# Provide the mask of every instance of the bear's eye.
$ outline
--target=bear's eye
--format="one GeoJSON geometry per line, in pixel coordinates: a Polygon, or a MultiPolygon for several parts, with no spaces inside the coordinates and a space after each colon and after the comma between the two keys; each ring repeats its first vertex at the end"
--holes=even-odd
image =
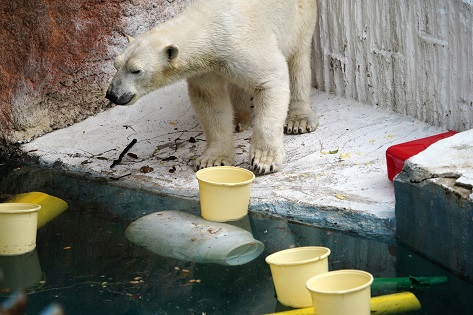
{"type": "Polygon", "coordinates": [[[133,69],[129,71],[131,72],[130,73],[134,74],[138,74],[142,71],[138,69],[133,69]]]}

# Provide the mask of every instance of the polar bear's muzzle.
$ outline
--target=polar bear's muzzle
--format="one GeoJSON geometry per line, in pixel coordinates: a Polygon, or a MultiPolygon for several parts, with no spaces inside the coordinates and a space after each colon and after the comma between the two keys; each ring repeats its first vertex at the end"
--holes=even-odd
{"type": "Polygon", "coordinates": [[[116,105],[126,105],[131,102],[132,99],[134,98],[135,94],[128,92],[121,93],[115,89],[113,83],[112,83],[107,90],[106,94],[106,98],[116,105]]]}

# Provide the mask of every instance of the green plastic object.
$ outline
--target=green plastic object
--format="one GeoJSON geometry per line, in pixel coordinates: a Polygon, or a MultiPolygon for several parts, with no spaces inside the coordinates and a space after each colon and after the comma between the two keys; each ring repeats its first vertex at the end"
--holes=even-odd
{"type": "Polygon", "coordinates": [[[409,290],[415,288],[428,288],[434,285],[443,284],[448,283],[448,278],[444,276],[420,277],[408,276],[410,277],[388,278],[375,278],[371,286],[372,290],[381,291],[404,291],[409,290]]]}

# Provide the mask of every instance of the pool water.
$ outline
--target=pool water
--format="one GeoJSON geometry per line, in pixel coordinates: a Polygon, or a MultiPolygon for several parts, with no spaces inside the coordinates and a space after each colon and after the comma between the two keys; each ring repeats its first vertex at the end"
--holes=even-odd
{"type": "MultiPolygon", "coordinates": [[[[329,258],[329,270],[347,269],[360,269],[372,273],[374,277],[437,276],[447,276],[450,281],[446,284],[412,290],[421,302],[422,310],[408,314],[473,314],[473,286],[416,254],[402,244],[395,241],[383,242],[290,222],[286,220],[258,215],[250,215],[249,219],[254,237],[264,243],[265,251],[252,262],[239,266],[224,266],[212,264],[199,264],[160,256],[128,241],[124,235],[125,228],[133,221],[142,216],[153,212],[173,209],[199,214],[199,205],[197,201],[167,197],[152,193],[120,187],[120,181],[92,180],[55,171],[31,166],[16,166],[0,163],[0,198],[6,199],[9,195],[31,191],[41,191],[65,200],[69,205],[69,209],[38,231],[36,251],[32,253],[42,274],[41,282],[29,292],[27,314],[37,314],[51,303],[58,303],[63,306],[66,314],[137,314],[262,314],[289,310],[277,302],[268,265],[264,261],[265,257],[273,252],[295,246],[317,245],[329,247],[332,252],[329,258]]],[[[0,284],[1,290],[0,302],[12,293],[0,284]]],[[[21,263],[0,257],[0,265],[8,263],[21,267],[21,263]]],[[[386,294],[394,292],[373,292],[373,295],[386,294]]]]}

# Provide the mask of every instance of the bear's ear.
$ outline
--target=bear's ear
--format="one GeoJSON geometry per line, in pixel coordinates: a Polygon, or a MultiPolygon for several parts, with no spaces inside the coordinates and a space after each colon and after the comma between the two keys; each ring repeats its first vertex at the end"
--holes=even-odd
{"type": "Polygon", "coordinates": [[[170,45],[168,45],[164,50],[168,59],[169,63],[170,62],[176,58],[179,52],[178,47],[172,44],[170,45]]]}
{"type": "Polygon", "coordinates": [[[134,38],[126,34],[126,37],[128,41],[128,43],[132,43],[130,42],[134,41],[134,38]]]}

